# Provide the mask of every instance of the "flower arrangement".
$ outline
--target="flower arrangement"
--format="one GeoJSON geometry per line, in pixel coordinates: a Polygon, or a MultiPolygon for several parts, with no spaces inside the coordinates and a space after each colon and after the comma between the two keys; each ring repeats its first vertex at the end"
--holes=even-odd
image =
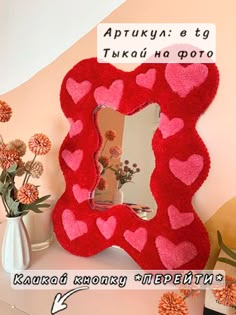
{"type": "Polygon", "coordinates": [[[104,154],[104,152],[107,147],[108,142],[112,142],[115,140],[116,136],[116,132],[113,130],[107,130],[104,135],[104,139],[105,139],[101,152],[98,158],[98,160],[100,164],[100,172],[101,176],[99,182],[97,186],[97,190],[102,191],[107,190],[108,186],[107,180],[103,177],[105,174],[107,170],[113,170],[113,160],[115,159],[119,159],[122,153],[122,149],[118,145],[114,145],[109,148],[109,155],[104,154]]]}
{"type": "Polygon", "coordinates": [[[189,314],[186,302],[185,300],[190,297],[196,297],[200,294],[200,290],[186,289],[180,289],[180,294],[173,292],[167,292],[163,294],[160,300],[158,307],[159,315],[187,315],[189,314]]]}
{"type": "MultiPolygon", "coordinates": [[[[39,208],[46,208],[51,205],[43,202],[51,196],[49,195],[39,198],[39,194],[38,187],[30,182],[28,181],[32,178],[37,179],[43,174],[43,164],[36,160],[37,156],[47,154],[51,148],[51,143],[48,137],[44,134],[38,133],[33,136],[29,139],[28,146],[29,150],[35,155],[31,161],[24,162],[22,159],[26,152],[27,148],[26,144],[22,140],[18,139],[5,143],[1,135],[0,138],[0,168],[2,169],[0,177],[0,194],[7,217],[15,217],[27,214],[31,210],[38,213],[42,212],[39,208]],[[23,176],[22,183],[18,189],[15,182],[17,177],[23,176]]],[[[12,115],[12,110],[10,106],[3,101],[0,101],[0,122],[4,123],[9,121],[12,115]]]]}
{"type": "Polygon", "coordinates": [[[117,165],[115,169],[113,167],[112,170],[114,171],[118,185],[117,185],[119,190],[123,185],[127,183],[132,182],[133,177],[135,173],[139,173],[140,171],[140,167],[139,169],[137,163],[133,163],[131,168],[130,166],[129,168],[129,161],[125,159],[124,163],[122,162],[118,165],[117,165]]]}

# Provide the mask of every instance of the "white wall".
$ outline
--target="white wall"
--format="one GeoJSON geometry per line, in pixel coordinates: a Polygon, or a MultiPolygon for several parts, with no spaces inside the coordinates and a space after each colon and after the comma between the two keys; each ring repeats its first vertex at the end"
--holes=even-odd
{"type": "Polygon", "coordinates": [[[151,143],[154,132],[158,126],[159,114],[159,107],[155,103],[147,107],[136,114],[132,116],[126,116],[125,119],[123,139],[122,148],[123,148],[122,161],[128,160],[132,163],[137,163],[141,170],[141,172],[134,175],[133,179],[134,183],[128,183],[123,186],[122,189],[124,193],[124,202],[136,203],[148,206],[155,210],[158,208],[150,190],[150,177],[153,171],[155,163],[154,162],[154,154],[152,150],[151,143]]]}
{"type": "Polygon", "coordinates": [[[0,36],[1,40],[0,59],[0,94],[6,93],[29,79],[36,73],[54,60],[83,36],[120,5],[126,0],[102,0],[98,1],[94,0],[69,0],[71,1],[63,0],[52,1],[46,0],[35,1],[27,0],[0,0],[0,36]]]}

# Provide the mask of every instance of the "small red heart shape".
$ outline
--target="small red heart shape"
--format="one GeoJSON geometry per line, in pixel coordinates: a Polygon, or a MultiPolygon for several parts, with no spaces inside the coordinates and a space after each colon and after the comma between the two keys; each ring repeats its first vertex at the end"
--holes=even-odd
{"type": "Polygon", "coordinates": [[[144,228],[139,228],[133,232],[129,230],[126,230],[124,233],[124,237],[127,242],[134,248],[138,251],[141,252],[143,249],[147,241],[147,230],[144,228]]]}
{"type": "Polygon", "coordinates": [[[200,64],[192,64],[186,67],[181,66],[183,65],[177,64],[167,64],[165,71],[165,77],[168,83],[174,92],[176,92],[179,96],[183,98],[187,96],[193,89],[200,86],[206,79],[208,75],[208,68],[206,65],[200,64]]]}
{"type": "Polygon", "coordinates": [[[75,104],[77,104],[84,96],[88,94],[92,86],[91,82],[86,80],[81,82],[76,82],[74,79],[70,78],[69,77],[66,83],[66,88],[68,92],[75,104]]]}
{"type": "Polygon", "coordinates": [[[68,237],[71,241],[83,235],[88,232],[87,224],[84,221],[76,220],[74,215],[72,211],[68,209],[65,209],[62,214],[62,220],[65,231],[68,237]]]}
{"type": "Polygon", "coordinates": [[[94,97],[98,105],[103,105],[111,108],[115,110],[118,109],[120,103],[121,97],[122,99],[123,89],[124,85],[122,80],[116,80],[109,86],[111,87],[107,88],[103,86],[101,86],[95,89],[94,93],[94,97]]]}
{"type": "Polygon", "coordinates": [[[102,235],[107,239],[110,239],[113,235],[115,231],[116,227],[117,224],[116,219],[113,215],[106,220],[101,219],[103,218],[97,218],[96,223],[97,226],[102,235]]]}
{"type": "Polygon", "coordinates": [[[194,216],[193,213],[189,212],[180,212],[175,206],[171,205],[168,208],[168,214],[171,226],[172,229],[176,230],[183,227],[190,225],[193,221],[194,220],[194,216]]]}
{"type": "Polygon", "coordinates": [[[180,180],[182,182],[187,185],[191,185],[197,179],[203,168],[204,164],[203,158],[201,155],[193,154],[185,161],[181,161],[175,158],[170,159],[169,163],[169,167],[174,176],[180,180]]]}
{"type": "Polygon", "coordinates": [[[77,135],[81,132],[83,128],[83,124],[81,120],[72,121],[74,120],[71,118],[68,119],[70,123],[70,128],[69,132],[70,138],[71,138],[77,135]]]}
{"type": "Polygon", "coordinates": [[[190,242],[188,241],[184,241],[176,245],[163,236],[158,236],[156,239],[156,247],[158,251],[161,260],[166,269],[173,270],[179,268],[193,259],[197,256],[197,250],[195,246],[190,242]]]}
{"type": "Polygon", "coordinates": [[[156,69],[149,69],[146,73],[142,73],[137,75],[136,78],[136,83],[140,86],[150,89],[152,89],[154,85],[156,78],[156,69]]]}
{"type": "Polygon", "coordinates": [[[161,113],[160,116],[159,129],[162,135],[163,139],[165,139],[176,134],[178,132],[184,127],[184,123],[183,119],[179,118],[175,118],[169,119],[168,116],[163,113],[161,113]]]}
{"type": "Polygon", "coordinates": [[[66,163],[73,171],[77,171],[79,169],[81,162],[83,158],[83,151],[81,150],[77,150],[73,152],[71,152],[68,150],[63,150],[62,155],[62,157],[66,163]]]}
{"type": "Polygon", "coordinates": [[[89,199],[90,195],[90,193],[88,189],[85,189],[81,188],[78,184],[74,184],[72,188],[73,194],[76,200],[79,204],[89,199]]]}

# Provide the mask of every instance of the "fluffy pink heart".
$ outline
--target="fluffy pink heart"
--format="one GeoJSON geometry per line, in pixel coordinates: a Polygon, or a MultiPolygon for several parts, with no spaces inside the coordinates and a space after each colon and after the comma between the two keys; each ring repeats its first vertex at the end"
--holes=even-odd
{"type": "Polygon", "coordinates": [[[161,113],[160,116],[159,129],[161,133],[163,138],[165,139],[176,134],[178,132],[184,127],[184,121],[180,118],[176,118],[170,119],[163,113],[161,113]]]}
{"type": "Polygon", "coordinates": [[[171,205],[168,208],[168,214],[170,222],[172,229],[176,230],[189,225],[193,222],[194,218],[194,217],[193,213],[189,212],[180,212],[175,206],[171,205]]]}
{"type": "Polygon", "coordinates": [[[122,97],[123,91],[123,80],[115,80],[111,85],[109,88],[107,88],[103,86],[101,86],[95,89],[94,93],[94,97],[98,105],[103,105],[109,107],[110,107],[115,110],[119,107],[120,101],[122,97]]]}
{"type": "Polygon", "coordinates": [[[63,150],[62,153],[62,157],[68,166],[69,167],[74,171],[77,171],[80,166],[81,162],[83,158],[83,151],[81,150],[77,150],[73,152],[71,152],[68,150],[63,150]]]}
{"type": "Polygon", "coordinates": [[[165,69],[165,77],[168,83],[174,92],[175,92],[181,97],[185,97],[195,88],[200,86],[206,79],[208,75],[208,68],[206,65],[200,64],[192,64],[186,67],[183,66],[179,64],[167,64],[166,68],[165,69]]]}
{"type": "Polygon", "coordinates": [[[76,220],[74,215],[72,211],[68,209],[65,209],[62,214],[62,222],[66,233],[68,237],[71,241],[87,233],[88,231],[87,225],[84,221],[76,220]]]}
{"type": "Polygon", "coordinates": [[[138,251],[141,252],[143,249],[147,241],[147,230],[144,228],[138,228],[137,230],[133,232],[129,230],[126,230],[124,233],[124,237],[127,242],[134,248],[138,251]]]}
{"type": "Polygon", "coordinates": [[[169,163],[169,167],[174,176],[187,185],[191,185],[198,177],[202,170],[204,165],[204,161],[202,156],[201,155],[193,154],[185,161],[181,161],[175,158],[170,159],[169,163]]]}
{"type": "Polygon", "coordinates": [[[102,218],[97,218],[96,223],[97,226],[102,235],[107,239],[110,239],[113,235],[115,231],[117,223],[116,219],[113,215],[106,220],[100,219],[102,218]]]}
{"type": "Polygon", "coordinates": [[[76,104],[86,95],[87,95],[89,91],[90,91],[92,86],[91,82],[87,81],[77,82],[73,79],[69,77],[66,83],[66,89],[74,102],[76,104]]]}
{"type": "Polygon", "coordinates": [[[152,89],[154,85],[156,78],[156,69],[149,69],[146,73],[142,73],[137,75],[136,78],[136,83],[140,86],[150,89],[152,89]]]}
{"type": "Polygon", "coordinates": [[[88,189],[82,189],[78,184],[74,184],[72,188],[73,194],[78,203],[81,203],[89,199],[90,193],[88,189]]]}
{"type": "Polygon", "coordinates": [[[83,124],[81,120],[73,121],[73,119],[69,118],[70,128],[69,132],[70,138],[71,138],[77,135],[81,132],[83,128],[83,124]]]}
{"type": "Polygon", "coordinates": [[[187,241],[181,242],[180,244],[176,245],[163,236],[158,236],[155,243],[162,263],[168,270],[173,270],[178,268],[189,262],[197,256],[197,250],[195,246],[191,242],[187,241]]]}

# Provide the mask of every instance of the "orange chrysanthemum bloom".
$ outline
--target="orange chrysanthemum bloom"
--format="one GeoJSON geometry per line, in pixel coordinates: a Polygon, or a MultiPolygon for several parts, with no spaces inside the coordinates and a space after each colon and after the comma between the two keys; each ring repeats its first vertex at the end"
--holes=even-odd
{"type": "Polygon", "coordinates": [[[109,164],[109,158],[105,156],[101,156],[99,159],[99,161],[102,165],[105,169],[109,164]]]}
{"type": "Polygon", "coordinates": [[[116,136],[116,132],[113,130],[107,130],[105,133],[105,138],[109,141],[113,141],[114,140],[116,136]]]}
{"type": "Polygon", "coordinates": [[[43,134],[39,133],[40,134],[36,134],[30,138],[28,145],[30,150],[36,155],[44,155],[48,153],[50,151],[51,147],[51,142],[47,136],[43,134]]]}
{"type": "Polygon", "coordinates": [[[0,100],[0,122],[8,122],[10,119],[12,114],[12,110],[10,106],[5,102],[0,100]]]}
{"type": "Polygon", "coordinates": [[[164,293],[161,299],[158,307],[159,313],[159,315],[188,315],[188,311],[186,303],[182,297],[177,294],[173,292],[166,292],[168,293],[164,293]]]}
{"type": "Polygon", "coordinates": [[[20,160],[20,158],[18,154],[15,150],[9,150],[3,149],[1,150],[0,151],[0,167],[6,170],[14,164],[18,164],[20,160]]]}
{"type": "Polygon", "coordinates": [[[18,199],[20,203],[25,204],[30,204],[37,200],[39,195],[38,189],[35,185],[28,183],[27,183],[20,188],[17,193],[17,199],[18,199]]]}
{"type": "Polygon", "coordinates": [[[183,298],[190,297],[196,297],[200,295],[200,290],[186,289],[180,289],[181,294],[185,297],[183,298]]]}
{"type": "Polygon", "coordinates": [[[236,305],[236,284],[234,283],[230,284],[230,283],[227,284],[227,282],[230,282],[235,281],[235,279],[226,275],[225,280],[226,280],[226,284],[224,288],[220,288],[214,289],[212,291],[217,302],[223,305],[227,306],[236,305]]]}
{"type": "Polygon", "coordinates": [[[108,186],[107,181],[105,178],[101,177],[97,186],[97,189],[103,191],[101,190],[105,190],[108,186]]]}
{"type": "Polygon", "coordinates": [[[122,150],[118,145],[114,145],[116,146],[111,147],[109,151],[109,152],[113,158],[117,159],[121,156],[122,152],[122,150]]]}

